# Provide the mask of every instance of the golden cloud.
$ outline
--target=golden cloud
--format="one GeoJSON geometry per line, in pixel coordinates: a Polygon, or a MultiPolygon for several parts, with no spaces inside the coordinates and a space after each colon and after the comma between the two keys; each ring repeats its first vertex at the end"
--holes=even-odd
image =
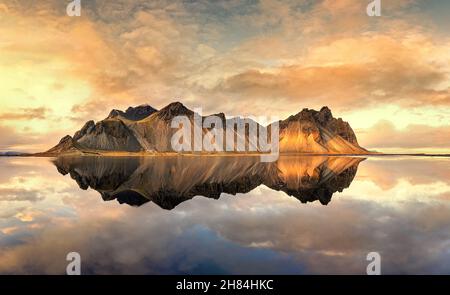
{"type": "Polygon", "coordinates": [[[445,126],[433,127],[425,125],[410,125],[403,129],[397,129],[394,123],[387,121],[381,121],[371,128],[360,133],[359,142],[363,145],[370,148],[450,148],[450,126],[445,126]]]}
{"type": "Polygon", "coordinates": [[[123,0],[111,2],[99,0],[83,3],[83,16],[72,18],[65,15],[65,4],[60,1],[47,1],[29,5],[17,2],[9,2],[0,6],[0,50],[0,72],[5,88],[0,91],[2,98],[0,116],[11,126],[19,130],[26,127],[48,132],[72,134],[81,121],[103,119],[111,109],[146,103],[158,108],[177,98],[191,105],[204,107],[206,112],[214,113],[220,111],[237,114],[255,111],[253,115],[266,114],[285,116],[305,107],[316,108],[326,105],[338,112],[370,109],[375,106],[392,105],[408,108],[443,107],[450,105],[450,41],[447,34],[439,34],[424,15],[419,16],[411,7],[419,7],[414,0],[400,0],[383,3],[384,18],[368,18],[365,12],[366,3],[350,0],[328,1],[287,1],[265,0],[250,3],[243,1],[216,2],[204,1],[189,2],[161,1],[156,2],[123,0]],[[52,119],[32,126],[26,121],[28,117],[18,110],[25,107],[35,109],[44,106],[54,115],[52,119]]]}

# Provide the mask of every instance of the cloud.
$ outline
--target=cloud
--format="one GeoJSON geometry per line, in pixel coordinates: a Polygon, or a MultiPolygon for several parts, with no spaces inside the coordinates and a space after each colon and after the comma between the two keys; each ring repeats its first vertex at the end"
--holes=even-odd
{"type": "MultiPolygon", "coordinates": [[[[267,188],[262,187],[244,196],[222,196],[220,201],[198,197],[182,204],[172,211],[167,212],[150,203],[139,208],[126,207],[110,202],[104,202],[97,196],[75,194],[66,200],[65,211],[75,212],[76,216],[60,216],[59,206],[53,203],[43,213],[34,215],[36,225],[46,216],[46,228],[18,228],[10,234],[19,237],[25,234],[33,237],[33,243],[22,243],[4,248],[0,253],[0,273],[43,273],[53,274],[64,273],[67,263],[64,258],[67,253],[75,250],[82,255],[84,273],[114,274],[127,273],[198,273],[207,271],[215,273],[342,273],[363,274],[367,265],[365,258],[368,252],[376,250],[383,256],[383,273],[448,273],[447,233],[449,229],[448,205],[445,201],[421,203],[410,197],[400,207],[373,198],[355,199],[348,193],[339,196],[328,206],[305,205],[279,192],[269,192],[267,188]]],[[[362,191],[370,187],[362,180],[362,191]]],[[[407,186],[409,192],[414,192],[415,186],[407,186]]]]}
{"type": "Polygon", "coordinates": [[[44,197],[40,195],[39,191],[35,190],[30,190],[15,188],[0,188],[0,202],[3,201],[9,202],[14,201],[22,202],[24,201],[35,202],[40,201],[44,199],[44,197]]]}
{"type": "Polygon", "coordinates": [[[425,125],[410,125],[405,128],[400,130],[395,127],[395,124],[389,121],[381,121],[372,127],[359,133],[359,141],[361,145],[370,148],[450,148],[450,126],[445,126],[433,127],[425,125]]]}
{"type": "Polygon", "coordinates": [[[5,126],[0,123],[0,132],[1,136],[0,147],[0,151],[11,151],[34,152],[40,152],[48,149],[52,146],[56,144],[66,133],[64,131],[54,130],[56,131],[51,130],[49,131],[43,130],[39,132],[31,131],[26,128],[21,129],[10,126],[5,126]]]}
{"type": "Polygon", "coordinates": [[[252,111],[252,115],[270,114],[285,117],[306,107],[317,108],[327,105],[337,112],[366,110],[383,105],[393,105],[405,108],[444,107],[450,104],[449,36],[440,32],[430,15],[421,14],[423,1],[399,0],[383,3],[383,18],[371,18],[366,15],[364,1],[342,0],[337,1],[277,0],[245,1],[133,1],[129,0],[109,1],[99,0],[82,3],[82,17],[72,18],[65,15],[65,3],[54,0],[32,4],[18,1],[2,4],[0,26],[1,43],[0,72],[6,88],[0,91],[3,101],[0,117],[16,120],[18,131],[26,125],[47,133],[72,134],[85,120],[102,120],[112,108],[125,109],[129,106],[146,103],[159,108],[174,100],[181,100],[189,105],[202,106],[206,112],[242,114],[252,111]],[[20,109],[25,106],[36,109],[43,105],[52,111],[54,122],[48,120],[32,126],[20,109]],[[21,37],[37,27],[33,34],[21,37]]]}
{"type": "Polygon", "coordinates": [[[43,107],[38,107],[40,108],[23,108],[18,112],[4,113],[0,113],[0,120],[33,120],[37,119],[39,120],[43,120],[47,119],[47,114],[51,111],[47,108],[43,107]]]}
{"type": "Polygon", "coordinates": [[[25,207],[20,207],[16,208],[10,209],[0,212],[0,219],[6,219],[14,217],[17,214],[22,211],[26,209],[25,207]]]}
{"type": "Polygon", "coordinates": [[[25,135],[17,133],[14,128],[0,125],[0,133],[2,136],[2,138],[0,146],[1,149],[9,149],[7,148],[14,145],[27,144],[31,144],[33,140],[33,139],[25,135]]]}
{"type": "Polygon", "coordinates": [[[432,62],[428,61],[430,55],[420,53],[425,49],[419,47],[428,46],[427,51],[441,50],[438,45],[416,41],[406,44],[407,38],[398,40],[393,37],[375,34],[371,36],[339,39],[328,45],[312,48],[309,54],[303,59],[305,63],[288,65],[264,70],[258,69],[248,70],[226,78],[211,91],[216,94],[224,94],[241,99],[252,99],[262,104],[276,101],[280,98],[287,99],[288,104],[321,105],[327,104],[337,109],[360,109],[375,105],[394,104],[405,106],[444,105],[450,105],[450,88],[444,89],[436,88],[442,83],[448,81],[447,71],[435,66],[432,62]]]}
{"type": "Polygon", "coordinates": [[[446,160],[430,158],[385,158],[372,161],[365,161],[364,164],[359,166],[358,171],[358,176],[363,179],[368,179],[383,190],[392,190],[400,183],[406,181],[412,185],[432,185],[438,183],[444,183],[450,187],[450,167],[448,159],[446,160]]]}

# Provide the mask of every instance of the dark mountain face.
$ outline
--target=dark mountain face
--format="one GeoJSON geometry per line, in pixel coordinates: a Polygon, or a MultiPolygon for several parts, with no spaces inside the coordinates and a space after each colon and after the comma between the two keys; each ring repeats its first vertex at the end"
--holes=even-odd
{"type": "MultiPolygon", "coordinates": [[[[60,143],[45,154],[56,155],[68,153],[77,153],[94,152],[99,153],[103,151],[116,152],[172,152],[171,139],[177,129],[171,127],[172,119],[178,116],[188,116],[193,131],[194,113],[178,101],[168,105],[159,111],[147,105],[129,108],[125,111],[112,110],[107,119],[98,122],[88,121],[70,140],[66,136],[64,143],[60,143]]],[[[326,106],[319,111],[305,109],[279,123],[279,153],[346,154],[365,154],[370,153],[359,146],[355,134],[349,124],[341,119],[334,118],[331,112],[326,106]]],[[[222,120],[222,128],[226,128],[227,123],[232,121],[247,122],[242,119],[236,118],[226,118],[224,113],[216,114],[222,120]]],[[[248,131],[250,126],[245,122],[245,143],[249,145],[248,131]]],[[[234,129],[236,138],[243,138],[238,134],[237,129],[234,129]]],[[[202,128],[204,134],[210,129],[202,128]]],[[[256,123],[257,128],[266,128],[256,123]]],[[[203,123],[207,117],[202,117],[203,123]]]]}
{"type": "Polygon", "coordinates": [[[178,102],[175,102],[168,105],[162,109],[157,113],[157,117],[162,120],[166,121],[170,121],[171,120],[177,116],[186,116],[190,117],[194,115],[194,112],[185,107],[182,103],[178,102]]]}
{"type": "Polygon", "coordinates": [[[122,120],[114,119],[107,119],[97,123],[94,125],[90,124],[84,131],[83,129],[74,135],[78,138],[76,141],[79,145],[90,150],[119,151],[139,152],[143,149],[132,132],[125,124],[122,120]]]}
{"type": "Polygon", "coordinates": [[[341,118],[336,119],[333,116],[330,109],[327,107],[323,107],[319,112],[312,110],[303,110],[302,112],[306,113],[310,113],[314,121],[321,126],[340,136],[344,139],[353,144],[358,145],[357,139],[355,134],[348,123],[343,121],[341,118]]]}
{"type": "Polygon", "coordinates": [[[98,191],[105,201],[115,199],[120,203],[124,203],[134,206],[139,206],[147,202],[151,201],[164,209],[172,209],[182,202],[189,200],[196,196],[218,199],[222,193],[235,195],[239,193],[247,193],[254,189],[262,184],[274,190],[281,191],[298,199],[303,203],[319,200],[321,204],[327,204],[335,192],[341,192],[350,185],[356,173],[358,165],[364,158],[336,157],[281,157],[276,163],[261,163],[258,157],[243,156],[229,157],[173,156],[175,157],[131,158],[120,157],[116,158],[96,157],[61,157],[56,159],[54,163],[60,173],[64,175],[69,174],[78,184],[81,189],[91,188],[98,191]]]}
{"type": "Polygon", "coordinates": [[[95,127],[95,123],[93,120],[89,120],[91,121],[86,122],[84,126],[78,131],[74,134],[73,139],[75,141],[77,141],[87,134],[90,134],[93,130],[95,127]]]}
{"type": "Polygon", "coordinates": [[[142,106],[133,107],[129,107],[125,112],[118,110],[112,110],[109,115],[108,118],[115,118],[120,117],[124,118],[128,120],[137,121],[146,118],[155,112],[157,112],[157,110],[152,107],[148,105],[140,105],[142,106]]]}

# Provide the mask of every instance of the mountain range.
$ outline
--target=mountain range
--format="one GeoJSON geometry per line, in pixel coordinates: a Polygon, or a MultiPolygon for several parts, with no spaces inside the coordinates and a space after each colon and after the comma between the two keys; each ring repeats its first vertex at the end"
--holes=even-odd
{"type": "MultiPolygon", "coordinates": [[[[178,116],[186,116],[193,126],[195,113],[179,102],[174,102],[159,110],[147,105],[142,105],[135,107],[130,107],[124,111],[113,109],[106,118],[98,122],[90,121],[86,122],[83,127],[72,136],[68,135],[62,138],[58,144],[49,150],[39,155],[46,156],[96,154],[133,153],[171,153],[175,152],[171,145],[171,140],[177,129],[171,127],[172,119],[178,116]]],[[[284,120],[279,120],[279,153],[333,154],[369,154],[370,152],[359,145],[355,133],[348,123],[339,118],[335,119],[328,107],[324,107],[317,111],[306,108],[284,120]]],[[[251,144],[247,125],[244,139],[240,133],[234,128],[235,137],[244,141],[247,147],[251,144]]],[[[241,118],[227,118],[224,113],[214,114],[222,120],[224,129],[229,120],[245,120],[241,118]]],[[[258,128],[265,128],[270,135],[270,127],[257,124],[258,128]]],[[[203,135],[208,132],[209,128],[202,128],[203,135]]],[[[205,120],[208,116],[202,116],[201,120],[205,120]]],[[[226,139],[224,131],[224,140],[226,139]]]]}

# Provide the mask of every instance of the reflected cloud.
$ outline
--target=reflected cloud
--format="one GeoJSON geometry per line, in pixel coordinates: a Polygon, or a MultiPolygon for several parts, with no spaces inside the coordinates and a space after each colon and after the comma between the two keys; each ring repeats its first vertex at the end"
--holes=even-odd
{"type": "Polygon", "coordinates": [[[409,157],[384,157],[365,162],[367,163],[360,168],[359,174],[361,178],[365,178],[384,190],[392,189],[402,180],[406,181],[412,185],[429,184],[440,182],[450,185],[450,158],[443,158],[435,159],[427,157],[417,157],[413,158],[409,157]],[[389,170],[385,168],[389,166],[389,170]]]}
{"type": "Polygon", "coordinates": [[[39,194],[39,191],[35,190],[31,190],[12,188],[0,188],[0,202],[5,201],[17,201],[21,202],[24,201],[35,202],[40,201],[44,199],[44,197],[39,194]]]}
{"type": "MultiPolygon", "coordinates": [[[[205,158],[205,162],[195,161],[195,157],[173,157],[161,159],[119,158],[113,161],[88,157],[80,160],[56,159],[58,172],[48,160],[42,160],[35,169],[38,173],[22,175],[25,183],[45,186],[51,182],[56,188],[53,192],[49,190],[45,200],[22,207],[0,206],[0,274],[64,274],[67,263],[65,259],[68,252],[76,251],[82,255],[82,274],[365,274],[367,252],[378,251],[382,258],[382,274],[450,274],[449,238],[450,222],[448,188],[443,181],[446,174],[446,162],[438,158],[370,158],[364,161],[355,158],[299,157],[282,157],[278,163],[260,165],[253,157],[205,158]],[[317,202],[301,205],[296,198],[289,197],[284,190],[304,191],[313,190],[334,190],[339,187],[344,191],[326,207],[317,202]],[[121,189],[128,190],[133,189],[154,198],[144,206],[122,206],[114,202],[105,202],[97,195],[106,193],[112,196],[121,189]],[[399,179],[387,191],[380,188],[380,174],[399,179]],[[420,166],[426,175],[433,170],[434,176],[420,177],[420,166]],[[161,210],[160,205],[170,207],[177,203],[175,210],[161,210]],[[156,194],[167,199],[174,198],[174,203],[155,198],[156,194]],[[202,192],[207,197],[190,197],[195,192],[202,192]],[[351,186],[345,189],[346,181],[351,178],[351,186]],[[359,171],[353,175],[352,169],[356,165],[359,171]],[[401,200],[394,204],[388,198],[401,200]],[[171,194],[163,196],[166,188],[171,194]],[[67,173],[65,178],[59,173],[67,173]]],[[[15,163],[13,159],[5,159],[22,172],[30,168],[36,159],[24,159],[15,163]]]]}

